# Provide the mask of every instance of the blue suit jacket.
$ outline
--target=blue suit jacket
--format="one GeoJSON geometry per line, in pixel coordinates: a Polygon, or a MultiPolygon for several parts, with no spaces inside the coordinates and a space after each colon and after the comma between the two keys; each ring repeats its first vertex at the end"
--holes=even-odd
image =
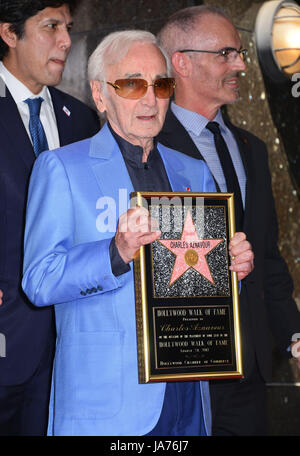
{"type": "MultiPolygon", "coordinates": [[[[23,251],[23,240],[25,221],[25,214],[29,177],[35,158],[34,152],[30,141],[16,105],[11,95],[7,89],[5,97],[0,97],[0,269],[0,288],[4,293],[3,303],[0,307],[0,333],[4,335],[6,340],[6,357],[0,357],[0,385],[19,385],[28,380],[38,368],[42,357],[54,347],[55,337],[53,312],[51,308],[37,309],[28,300],[22,290],[21,286],[23,251]]],[[[57,122],[60,144],[65,145],[94,135],[100,128],[99,120],[96,113],[78,100],[54,88],[49,88],[51,94],[57,122]],[[70,112],[70,116],[66,115],[63,109],[65,105],[70,112]]]]}
{"type": "MultiPolygon", "coordinates": [[[[106,125],[95,137],[48,153],[44,152],[36,161],[30,183],[26,229],[23,287],[30,300],[38,306],[55,305],[57,332],[57,345],[53,376],[48,433],[54,435],[144,435],[154,427],[160,415],[164,397],[165,383],[138,384],[134,285],[132,268],[127,274],[117,277],[112,274],[109,252],[109,244],[115,232],[119,216],[127,210],[130,193],[133,189],[122,155],[106,125]],[[110,231],[99,232],[99,217],[103,218],[104,212],[110,231]]],[[[208,169],[204,163],[167,148],[159,144],[158,148],[163,160],[170,183],[174,191],[186,191],[188,186],[192,191],[215,191],[215,187],[208,169]]],[[[203,399],[207,431],[210,432],[210,412],[207,382],[199,382],[203,399]]]]}

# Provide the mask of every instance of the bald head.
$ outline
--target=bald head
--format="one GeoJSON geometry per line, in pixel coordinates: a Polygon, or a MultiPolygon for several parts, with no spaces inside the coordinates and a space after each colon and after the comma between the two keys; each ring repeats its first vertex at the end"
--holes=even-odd
{"type": "Polygon", "coordinates": [[[173,75],[176,80],[175,103],[180,106],[203,115],[209,119],[213,119],[221,105],[236,102],[239,97],[239,74],[246,69],[243,59],[245,53],[241,52],[242,44],[238,33],[232,22],[221,9],[204,6],[196,6],[179,11],[169,18],[159,34],[159,42],[169,55],[171,59],[173,75]]]}
{"type": "Polygon", "coordinates": [[[201,5],[199,6],[189,7],[178,11],[169,17],[158,34],[158,41],[168,54],[171,57],[173,53],[180,49],[187,49],[193,47],[195,44],[195,40],[200,43],[207,38],[207,32],[211,28],[206,26],[211,23],[210,19],[216,17],[221,20],[227,21],[227,23],[233,24],[226,12],[222,8],[215,6],[201,5]]]}

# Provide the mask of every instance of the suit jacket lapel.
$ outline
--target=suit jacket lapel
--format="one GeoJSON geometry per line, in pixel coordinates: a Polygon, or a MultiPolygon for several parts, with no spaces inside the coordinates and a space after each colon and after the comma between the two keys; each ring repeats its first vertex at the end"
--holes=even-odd
{"type": "MultiPolygon", "coordinates": [[[[192,157],[198,159],[205,161],[202,155],[186,130],[181,123],[173,113],[169,107],[164,124],[163,129],[158,136],[158,140],[163,144],[168,147],[176,150],[192,157]]],[[[212,174],[214,180],[217,191],[220,191],[219,185],[212,174]]]]}
{"type": "MultiPolygon", "coordinates": [[[[134,191],[130,177],[127,171],[126,166],[118,146],[108,129],[106,124],[98,134],[91,139],[91,145],[89,154],[91,158],[97,158],[92,166],[93,171],[103,195],[111,196],[116,203],[122,199],[123,203],[125,199],[125,194],[127,191],[127,204],[130,197],[130,193],[134,191]]],[[[181,192],[185,192],[190,185],[189,179],[182,175],[184,169],[181,161],[172,155],[172,160],[170,160],[171,154],[163,145],[158,144],[158,148],[165,166],[168,177],[173,191],[181,192]]]]}
{"type": "Polygon", "coordinates": [[[168,176],[171,187],[174,192],[186,192],[191,186],[190,182],[187,177],[183,175],[184,168],[182,162],[170,151],[166,147],[159,143],[158,144],[158,149],[160,153],[165,166],[166,171],[168,176]]]}
{"type": "Polygon", "coordinates": [[[167,112],[165,121],[163,129],[158,136],[158,140],[167,147],[174,148],[173,144],[176,143],[176,150],[184,153],[192,157],[203,160],[203,158],[190,136],[186,130],[183,126],[178,120],[169,107],[167,112]]]}
{"type": "Polygon", "coordinates": [[[241,158],[243,163],[246,176],[246,185],[245,208],[245,218],[247,214],[246,210],[249,205],[252,191],[252,187],[254,183],[254,177],[255,171],[253,168],[253,164],[250,159],[251,155],[251,151],[249,141],[247,137],[242,130],[238,129],[236,126],[232,125],[230,121],[226,118],[225,122],[228,127],[232,132],[237,142],[240,153],[241,158]]]}
{"type": "Polygon", "coordinates": [[[73,130],[74,126],[72,120],[72,113],[67,106],[64,105],[64,101],[63,94],[59,91],[52,87],[48,87],[51,97],[54,109],[57,124],[58,132],[59,136],[60,146],[61,147],[70,143],[74,142],[74,132],[73,130]]]}
{"type": "Polygon", "coordinates": [[[16,104],[15,103],[8,89],[6,88],[6,97],[0,97],[0,112],[4,114],[0,118],[0,124],[9,137],[12,145],[11,153],[17,153],[19,157],[23,160],[27,168],[31,170],[35,157],[35,156],[31,142],[29,138],[16,104]]]}
{"type": "MultiPolygon", "coordinates": [[[[92,168],[103,195],[112,197],[117,205],[117,202],[126,204],[125,201],[127,201],[127,206],[130,197],[130,193],[134,191],[130,177],[127,171],[126,165],[119,148],[117,144],[106,125],[104,125],[100,132],[91,139],[90,153],[89,154],[91,158],[96,158],[95,163],[92,163],[92,168]]],[[[121,213],[128,209],[122,206],[121,213]]]]}

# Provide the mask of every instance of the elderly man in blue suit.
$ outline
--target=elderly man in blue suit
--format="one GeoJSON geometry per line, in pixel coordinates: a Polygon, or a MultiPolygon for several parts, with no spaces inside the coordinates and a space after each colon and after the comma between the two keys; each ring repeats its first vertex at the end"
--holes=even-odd
{"type": "MultiPolygon", "coordinates": [[[[136,339],[134,283],[131,262],[141,246],[158,239],[159,233],[153,229],[153,221],[144,208],[128,209],[129,194],[135,190],[180,191],[215,191],[215,186],[207,166],[203,163],[160,145],[154,139],[162,127],[174,83],[168,76],[168,61],[151,33],[140,31],[122,31],[108,35],[99,45],[90,58],[89,75],[94,101],[99,111],[106,114],[108,121],[99,133],[94,137],[40,156],[35,164],[30,185],[26,227],[23,287],[30,300],[38,307],[54,305],[56,314],[57,344],[53,375],[48,434],[56,435],[210,435],[210,406],[207,382],[190,382],[139,384],[136,339]],[[106,228],[100,220],[101,216],[109,221],[106,228]],[[127,193],[126,205],[121,202],[127,193]]],[[[253,268],[252,250],[243,233],[237,233],[231,241],[231,253],[235,258],[233,268],[242,280],[253,268]]]]}

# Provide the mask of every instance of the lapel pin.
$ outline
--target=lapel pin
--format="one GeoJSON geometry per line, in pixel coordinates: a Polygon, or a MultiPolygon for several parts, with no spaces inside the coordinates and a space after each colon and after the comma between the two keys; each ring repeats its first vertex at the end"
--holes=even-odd
{"type": "Polygon", "coordinates": [[[68,117],[72,114],[71,113],[67,107],[65,106],[64,105],[63,110],[68,117]]]}
{"type": "Polygon", "coordinates": [[[191,190],[190,187],[186,187],[186,191],[190,191],[191,190]]]}

